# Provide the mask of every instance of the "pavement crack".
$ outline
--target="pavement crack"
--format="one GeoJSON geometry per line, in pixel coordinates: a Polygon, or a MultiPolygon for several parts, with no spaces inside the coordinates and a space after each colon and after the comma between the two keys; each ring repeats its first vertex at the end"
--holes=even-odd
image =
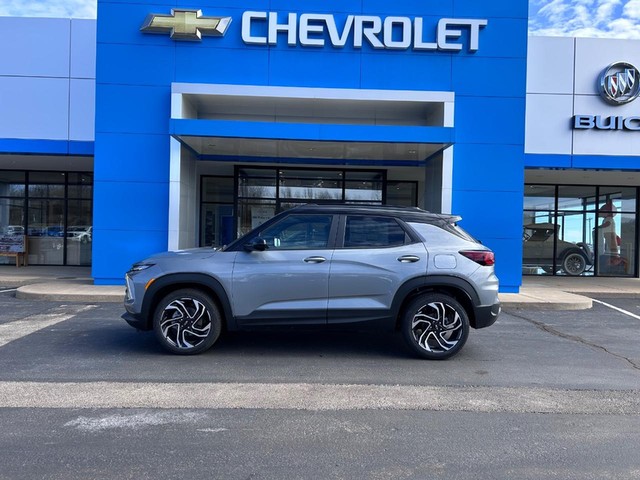
{"type": "Polygon", "coordinates": [[[533,325],[539,329],[545,332],[563,339],[579,343],[591,348],[605,352],[605,353],[614,357],[625,361],[633,368],[640,371],[640,364],[629,358],[611,351],[602,345],[597,344],[578,336],[564,333],[543,322],[526,317],[520,314],[517,314],[513,312],[509,312],[510,315],[525,321],[533,325]]]}

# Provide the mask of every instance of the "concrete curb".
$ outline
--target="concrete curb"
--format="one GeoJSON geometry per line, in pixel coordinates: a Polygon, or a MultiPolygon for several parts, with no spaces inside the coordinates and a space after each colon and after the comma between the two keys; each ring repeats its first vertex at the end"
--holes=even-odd
{"type": "Polygon", "coordinates": [[[99,286],[78,282],[58,282],[54,283],[38,283],[19,287],[16,292],[16,298],[22,299],[77,302],[120,303],[124,303],[125,290],[125,286],[99,286]]]}
{"type": "Polygon", "coordinates": [[[504,309],[512,308],[517,309],[556,310],[584,310],[592,308],[593,304],[591,298],[580,295],[569,293],[548,288],[540,288],[530,289],[522,287],[519,294],[498,294],[504,309]]]}

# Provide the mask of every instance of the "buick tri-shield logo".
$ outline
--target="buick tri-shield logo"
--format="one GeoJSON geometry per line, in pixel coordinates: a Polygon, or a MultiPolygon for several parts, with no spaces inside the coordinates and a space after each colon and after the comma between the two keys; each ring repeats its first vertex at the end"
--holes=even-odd
{"type": "Polygon", "coordinates": [[[640,80],[637,68],[627,62],[617,62],[608,66],[602,73],[599,80],[599,88],[600,94],[605,101],[613,105],[620,105],[628,103],[636,99],[640,93],[640,80]]]}

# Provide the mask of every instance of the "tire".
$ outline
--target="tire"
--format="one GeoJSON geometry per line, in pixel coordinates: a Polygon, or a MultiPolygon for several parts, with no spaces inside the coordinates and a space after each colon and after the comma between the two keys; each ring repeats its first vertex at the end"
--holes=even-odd
{"type": "Polygon", "coordinates": [[[181,289],[173,292],[164,297],[157,306],[153,318],[153,328],[156,338],[165,349],[175,354],[188,355],[202,353],[208,349],[216,342],[220,335],[222,327],[222,318],[216,305],[208,295],[198,290],[192,289],[181,289]]]}
{"type": "Polygon", "coordinates": [[[576,252],[570,252],[563,258],[562,265],[562,270],[568,275],[572,276],[576,276],[581,275],[585,271],[586,267],[586,260],[584,256],[580,253],[576,252]]]}
{"type": "Polygon", "coordinates": [[[403,315],[401,327],[405,341],[414,353],[423,358],[433,360],[443,360],[451,357],[459,352],[466,342],[469,332],[469,322],[467,313],[460,303],[453,298],[445,294],[435,293],[427,293],[421,295],[410,302],[403,315]]]}

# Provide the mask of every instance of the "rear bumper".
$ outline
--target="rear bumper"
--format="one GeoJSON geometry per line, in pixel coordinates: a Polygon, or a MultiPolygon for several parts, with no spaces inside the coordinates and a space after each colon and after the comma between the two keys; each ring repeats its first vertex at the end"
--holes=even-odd
{"type": "Polygon", "coordinates": [[[495,323],[501,311],[501,305],[499,301],[494,304],[495,305],[477,307],[475,310],[475,318],[471,325],[473,328],[477,329],[489,327],[495,323]]]}

